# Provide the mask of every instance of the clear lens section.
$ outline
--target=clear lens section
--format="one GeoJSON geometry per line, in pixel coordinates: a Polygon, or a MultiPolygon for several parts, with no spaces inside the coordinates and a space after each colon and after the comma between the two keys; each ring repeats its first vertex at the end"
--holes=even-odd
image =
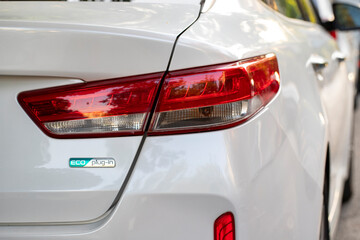
{"type": "Polygon", "coordinates": [[[159,97],[158,103],[149,133],[150,135],[194,132],[214,130],[228,128],[244,122],[266,106],[275,96],[279,89],[280,85],[280,78],[277,60],[275,54],[269,54],[233,63],[175,71],[168,74],[159,97]]]}
{"type": "Polygon", "coordinates": [[[61,135],[66,134],[70,134],[103,133],[120,132],[129,131],[134,131],[141,130],[146,116],[145,112],[139,114],[135,114],[107,117],[87,119],[76,120],[64,121],[48,122],[44,124],[47,129],[52,132],[61,135]]]}
{"type": "Polygon", "coordinates": [[[164,129],[185,128],[192,127],[196,127],[203,126],[201,127],[218,125],[219,122],[224,123],[229,123],[235,120],[239,120],[247,114],[248,110],[248,101],[240,101],[236,102],[205,107],[195,108],[163,112],[159,113],[158,121],[157,122],[155,128],[159,130],[164,129]]]}
{"type": "Polygon", "coordinates": [[[156,92],[163,73],[151,74],[99,81],[87,83],[57,87],[23,92],[19,94],[18,100],[23,108],[37,125],[49,136],[57,138],[77,138],[127,136],[143,134],[146,121],[155,99],[156,92]]]}
{"type": "Polygon", "coordinates": [[[172,111],[162,112],[158,113],[157,119],[159,120],[155,124],[154,131],[171,130],[180,130],[184,128],[188,129],[201,127],[201,128],[221,126],[230,124],[236,122],[238,122],[259,110],[261,106],[261,101],[257,97],[253,98],[254,99],[223,104],[204,107],[178,110],[172,111]]]}

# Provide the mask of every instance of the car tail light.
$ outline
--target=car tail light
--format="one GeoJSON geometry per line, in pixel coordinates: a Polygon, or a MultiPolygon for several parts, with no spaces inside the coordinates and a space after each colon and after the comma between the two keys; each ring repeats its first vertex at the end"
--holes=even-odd
{"type": "Polygon", "coordinates": [[[235,226],[234,217],[232,213],[228,212],[223,214],[215,220],[214,227],[214,240],[235,240],[235,226]]]}
{"type": "Polygon", "coordinates": [[[25,92],[20,93],[18,97],[19,102],[24,109],[34,121],[44,132],[53,137],[62,138],[115,136],[122,135],[138,135],[143,133],[146,121],[152,106],[162,74],[152,74],[150,75],[140,76],[87,83],[25,92]]]}
{"type": "Polygon", "coordinates": [[[231,127],[244,122],[253,116],[274,98],[280,87],[280,79],[277,59],[274,53],[237,62],[170,72],[166,77],[161,89],[159,89],[162,73],[108,80],[23,92],[19,94],[18,99],[20,104],[37,125],[47,134],[52,137],[62,138],[103,137],[107,136],[140,135],[147,130],[150,135],[171,134],[215,130],[231,127]],[[150,125],[147,123],[152,109],[155,109],[150,125]],[[155,100],[159,91],[157,102],[155,100]]]}
{"type": "Polygon", "coordinates": [[[280,78],[277,59],[274,53],[241,61],[232,63],[171,72],[167,75],[159,97],[149,134],[155,135],[162,134],[194,132],[221,129],[233,126],[241,123],[247,120],[271,101],[278,91],[280,78]]]}

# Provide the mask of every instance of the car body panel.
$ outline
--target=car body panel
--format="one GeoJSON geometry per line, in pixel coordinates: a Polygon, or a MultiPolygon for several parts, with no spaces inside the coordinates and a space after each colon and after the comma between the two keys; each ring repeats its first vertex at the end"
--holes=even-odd
{"type": "Polygon", "coordinates": [[[99,3],[36,2],[22,2],[20,11],[18,2],[1,2],[0,13],[0,51],[2,56],[0,60],[0,71],[2,75],[47,76],[78,78],[88,81],[120,77],[165,71],[167,66],[176,37],[195,20],[199,12],[200,5],[175,4],[125,3],[99,3]]]}
{"type": "MultiPolygon", "coordinates": [[[[359,55],[360,39],[360,35],[359,31],[346,31],[334,30],[336,35],[336,40],[338,44],[339,49],[345,58],[345,62],[347,66],[348,74],[348,78],[356,83],[358,80],[358,69],[359,55]]],[[[333,8],[332,4],[341,3],[350,4],[356,6],[360,6],[360,1],[356,0],[352,1],[353,0],[313,0],[313,1],[317,7],[317,10],[323,23],[335,21],[335,17],[333,12],[333,8]]]]}
{"type": "Polygon", "coordinates": [[[285,98],[281,94],[273,101],[273,110],[267,109],[260,115],[244,125],[223,131],[218,131],[200,134],[190,134],[147,138],[132,175],[122,198],[117,206],[107,217],[92,224],[68,226],[35,226],[4,227],[0,228],[0,235],[2,239],[25,239],[87,239],[118,239],[119,235],[127,239],[135,239],[147,236],[151,239],[160,239],[171,236],[172,239],[182,239],[189,235],[195,238],[212,238],[214,221],[222,212],[231,211],[236,215],[237,238],[242,239],[256,239],[269,235],[275,238],[286,239],[302,232],[301,236],[310,237],[318,231],[318,219],[310,219],[320,206],[321,192],[314,179],[306,172],[281,125],[282,123],[274,113],[291,99],[291,95],[285,98]],[[309,207],[307,211],[303,211],[303,203],[309,207]],[[18,235],[9,229],[17,229],[18,235]]]}
{"type": "Polygon", "coordinates": [[[117,194],[125,178],[140,143],[142,136],[121,138],[74,139],[68,140],[54,139],[47,136],[40,130],[19,106],[16,97],[17,93],[23,91],[35,88],[42,88],[47,86],[69,84],[80,81],[67,79],[31,77],[33,78],[4,76],[0,78],[0,96],[7,104],[1,104],[1,112],[11,112],[11,114],[2,114],[0,131],[3,135],[0,139],[1,145],[0,157],[2,164],[0,178],[1,186],[0,223],[62,222],[92,220],[102,215],[109,209],[117,194]],[[109,169],[77,169],[69,168],[69,159],[73,157],[111,157],[115,159],[117,167],[109,169]]]}
{"type": "MultiPolygon", "coordinates": [[[[330,154],[331,158],[330,171],[330,181],[329,216],[331,235],[334,236],[339,218],[342,201],[343,189],[344,180],[348,178],[348,173],[351,148],[351,142],[353,118],[353,100],[352,96],[356,96],[356,92],[355,88],[358,77],[359,45],[358,37],[359,33],[355,31],[342,31],[336,30],[336,37],[335,39],[338,44],[340,54],[344,56],[344,60],[336,59],[335,55],[331,56],[331,61],[337,61],[341,68],[342,73],[335,74],[327,71],[321,76],[326,83],[322,83],[322,89],[321,94],[327,114],[330,119],[330,154]],[[344,79],[341,81],[335,81],[340,78],[344,79]]],[[[317,0],[315,2],[318,7],[319,16],[333,16],[332,3],[342,2],[341,1],[317,0]]],[[[324,17],[321,21],[325,22],[333,19],[324,17]]]]}
{"type": "Polygon", "coordinates": [[[54,139],[44,134],[22,109],[17,100],[17,95],[24,91],[88,81],[158,72],[165,72],[176,37],[197,18],[200,6],[182,4],[176,5],[139,3],[135,4],[113,3],[58,3],[40,2],[22,3],[20,12],[18,3],[10,2],[0,2],[0,16],[0,94],[1,106],[1,111],[10,113],[1,115],[0,157],[2,164],[0,171],[0,199],[0,224],[59,224],[91,221],[102,216],[110,209],[124,182],[143,136],[112,138],[78,139],[54,139]],[[116,166],[112,168],[73,169],[69,165],[70,158],[95,158],[113,158],[116,162],[116,166]]]}
{"type": "MultiPolygon", "coordinates": [[[[229,19],[220,15],[217,11],[223,11],[221,6],[216,7],[217,1],[215,6],[202,17],[186,32],[182,35],[177,44],[170,70],[185,68],[189,67],[197,61],[205,62],[205,64],[212,64],[217,61],[233,61],[237,59],[243,59],[252,56],[274,52],[278,58],[280,70],[281,86],[281,92],[285,89],[291,89],[295,102],[294,109],[298,117],[302,116],[306,117],[311,116],[316,112],[316,117],[308,122],[321,126],[328,123],[319,94],[319,86],[318,81],[309,60],[312,55],[314,50],[309,45],[304,49],[299,48],[296,44],[310,44],[310,40],[307,39],[307,31],[312,32],[323,31],[319,26],[301,21],[287,18],[270,10],[259,2],[257,6],[253,6],[261,9],[256,11],[259,15],[254,14],[250,15],[251,8],[248,12],[243,13],[244,10],[238,6],[234,5],[228,13],[234,21],[238,23],[238,26],[231,25],[229,28],[220,29],[230,35],[228,38],[222,38],[221,34],[216,34],[216,30],[209,34],[210,29],[216,29],[214,25],[229,26],[229,19]],[[262,44],[260,49],[253,38],[257,38],[262,44]],[[235,40],[239,38],[243,39],[241,45],[235,40]],[[211,49],[221,49],[216,52],[213,55],[211,49]],[[253,32],[252,29],[260,29],[263,31],[253,32]],[[303,99],[299,97],[305,97],[304,102],[298,102],[303,99]],[[235,28],[239,31],[231,31],[231,28],[235,28]],[[221,51],[224,49],[230,49],[233,51],[221,51]],[[212,36],[212,39],[205,38],[209,35],[212,36]],[[248,20],[242,19],[245,14],[248,20]],[[189,59],[188,61],[181,61],[181,59],[189,59]],[[237,13],[240,10],[243,15],[237,13]],[[272,19],[275,15],[277,19],[272,19]],[[188,58],[191,54],[192,58],[188,58]]],[[[316,170],[321,165],[305,167],[316,180],[319,186],[322,187],[323,178],[323,174],[319,174],[316,170]]],[[[295,133],[307,125],[297,118],[285,121],[291,125],[286,125],[286,128],[296,127],[295,133]]],[[[327,142],[327,128],[323,126],[317,130],[313,129],[323,137],[322,142],[327,142]]],[[[320,47],[323,42],[330,41],[330,45],[336,46],[335,42],[329,38],[326,40],[319,39],[317,43],[320,47]]],[[[324,153],[318,149],[313,157],[320,159],[324,157],[324,153]]],[[[330,56],[329,47],[324,46],[322,50],[330,56]]],[[[306,141],[294,142],[295,145],[301,144],[308,146],[306,141]]],[[[310,161],[312,165],[319,161],[310,161]]],[[[303,138],[296,136],[296,141],[303,138]]],[[[299,151],[299,154],[305,154],[306,152],[299,151]]],[[[307,158],[303,155],[300,159],[307,158]]],[[[283,118],[287,118],[285,112],[283,118]]],[[[318,134],[311,132],[315,136],[318,134]]],[[[304,129],[305,134],[308,131],[304,129]]],[[[309,138],[312,136],[305,136],[309,138]]]]}
{"type": "MultiPolygon", "coordinates": [[[[287,86],[287,80],[292,78],[291,85],[295,83],[300,96],[307,98],[311,95],[320,97],[321,106],[315,106],[313,100],[309,100],[305,105],[310,104],[319,111],[320,120],[326,124],[326,128],[322,142],[330,142],[331,169],[330,210],[329,218],[331,229],[331,235],[334,236],[341,206],[342,188],[345,178],[346,180],[351,144],[351,128],[353,111],[354,81],[348,74],[348,70],[343,63],[334,57],[339,50],[335,42],[326,31],[317,25],[285,17],[278,13],[274,12],[279,21],[262,21],[260,16],[248,16],[253,14],[244,14],[236,17],[236,6],[241,12],[243,9],[235,4],[231,7],[227,6],[227,15],[233,15],[231,21],[239,23],[236,25],[227,21],[226,17],[216,15],[224,12],[224,8],[217,2],[207,13],[208,18],[201,18],[180,38],[176,47],[172,64],[170,69],[186,68],[198,61],[207,64],[212,64],[217,61],[231,61],[244,58],[249,56],[273,51],[279,59],[282,90],[287,86]],[[319,76],[313,70],[310,61],[313,55],[322,56],[328,65],[319,76]],[[227,38],[223,38],[219,31],[224,32],[227,28],[215,28],[218,26],[228,26],[238,31],[227,31],[227,38]],[[251,32],[251,36],[258,35],[256,39],[261,39],[261,49],[256,49],[258,42],[246,36],[251,32]],[[296,44],[304,43],[311,49],[308,53],[306,49],[299,49],[296,44]],[[302,77],[301,69],[307,69],[309,75],[313,76],[302,77]],[[315,92],[309,92],[309,86],[315,83],[318,87],[311,89],[315,92]],[[290,60],[289,55],[297,52],[299,53],[290,60]],[[281,31],[281,25],[286,26],[287,31],[281,31]],[[220,57],[215,49],[222,49],[220,57]],[[259,29],[264,30],[254,33],[252,29],[259,29]],[[297,66],[290,66],[291,62],[295,65],[301,65],[297,71],[297,66]],[[282,64],[282,55],[286,60],[282,64]],[[274,46],[275,40],[279,47],[274,46]],[[185,61],[180,61],[187,58],[191,60],[185,61]],[[241,39],[241,44],[235,39],[241,39]],[[267,51],[268,43],[271,47],[267,51]],[[306,84],[306,80],[313,81],[306,84]]],[[[325,168],[316,161],[309,161],[304,167],[316,180],[321,190],[324,179],[323,173],[315,170],[325,168]]],[[[304,159],[308,153],[303,147],[299,149],[300,159],[304,159]]],[[[300,103],[296,108],[302,116],[310,115],[302,110],[300,103]]],[[[304,126],[300,119],[293,119],[293,125],[304,126]]],[[[304,138],[303,146],[308,146],[313,136],[308,136],[308,141],[304,138]]],[[[314,136],[323,130],[318,129],[312,132],[314,136]]],[[[262,17],[266,15],[253,7],[255,12],[260,12],[262,17]]],[[[324,156],[319,153],[315,156],[319,156],[324,156]]],[[[307,132],[303,126],[303,132],[307,132]]],[[[317,144],[313,140],[312,144],[317,144]]],[[[320,164],[325,164],[322,160],[320,164]]]]}
{"type": "MultiPolygon", "coordinates": [[[[359,73],[360,51],[360,31],[356,30],[344,31],[336,30],[337,36],[337,40],[339,47],[346,57],[346,62],[348,70],[349,78],[355,82],[358,87],[359,85],[359,73]]],[[[349,4],[360,8],[360,0],[332,0],[333,4],[340,3],[349,4]]]]}

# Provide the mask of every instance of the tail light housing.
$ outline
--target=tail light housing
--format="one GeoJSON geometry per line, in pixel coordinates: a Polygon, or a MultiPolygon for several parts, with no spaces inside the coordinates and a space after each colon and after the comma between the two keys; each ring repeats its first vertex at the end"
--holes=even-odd
{"type": "Polygon", "coordinates": [[[35,123],[48,135],[57,138],[103,137],[107,136],[140,135],[144,133],[145,124],[150,112],[162,74],[152,74],[150,75],[138,76],[134,77],[108,80],[39,90],[23,92],[19,94],[18,101],[35,123]]]}
{"type": "Polygon", "coordinates": [[[32,119],[47,135],[57,138],[72,138],[141,135],[146,131],[151,135],[185,133],[215,130],[231,127],[242,123],[252,117],[274,98],[280,87],[280,78],[277,60],[274,54],[265,55],[231,63],[176,71],[168,73],[162,85],[161,83],[162,73],[108,80],[23,92],[19,94],[18,99],[19,103],[32,119]],[[155,110],[150,121],[151,109],[155,110]]]}
{"type": "Polygon", "coordinates": [[[170,72],[167,76],[164,84],[162,88],[150,131],[150,134],[171,134],[214,130],[226,128],[242,123],[251,117],[271,101],[278,91],[280,84],[280,78],[277,60],[274,54],[267,55],[227,64],[170,72]]]}
{"type": "Polygon", "coordinates": [[[235,223],[233,214],[231,212],[227,212],[218,217],[215,221],[214,226],[214,240],[235,240],[235,223]]]}

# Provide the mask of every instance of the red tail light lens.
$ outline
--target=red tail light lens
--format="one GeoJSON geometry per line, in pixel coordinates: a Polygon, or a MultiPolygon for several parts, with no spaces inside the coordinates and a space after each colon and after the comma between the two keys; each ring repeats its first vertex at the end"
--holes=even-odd
{"type": "Polygon", "coordinates": [[[214,240],[235,240],[235,224],[233,214],[230,212],[228,212],[223,214],[215,220],[214,227],[214,240]]]}
{"type": "MultiPolygon", "coordinates": [[[[279,89],[280,79],[277,58],[273,53],[233,63],[170,72],[166,77],[159,96],[149,130],[150,135],[206,131],[227,128],[237,125],[249,119],[273,99],[279,89]]],[[[24,92],[19,94],[18,99],[20,104],[37,125],[47,134],[53,137],[62,138],[101,137],[108,136],[139,135],[144,133],[146,124],[155,100],[162,74],[150,74],[146,75],[59,87],[24,92]]]]}
{"type": "Polygon", "coordinates": [[[167,76],[161,92],[155,114],[153,120],[150,134],[178,133],[203,131],[226,128],[239,124],[247,120],[262,108],[275,96],[279,89],[279,83],[280,79],[277,60],[274,54],[267,55],[229,64],[198,68],[194,69],[171,72],[167,76]]]}
{"type": "Polygon", "coordinates": [[[41,90],[30,91],[19,94],[18,99],[21,105],[29,115],[45,133],[53,137],[66,138],[129,135],[137,135],[143,133],[146,120],[151,109],[162,74],[152,74],[150,75],[140,76],[123,79],[116,79],[69,86],[52,88],[41,90]]]}

